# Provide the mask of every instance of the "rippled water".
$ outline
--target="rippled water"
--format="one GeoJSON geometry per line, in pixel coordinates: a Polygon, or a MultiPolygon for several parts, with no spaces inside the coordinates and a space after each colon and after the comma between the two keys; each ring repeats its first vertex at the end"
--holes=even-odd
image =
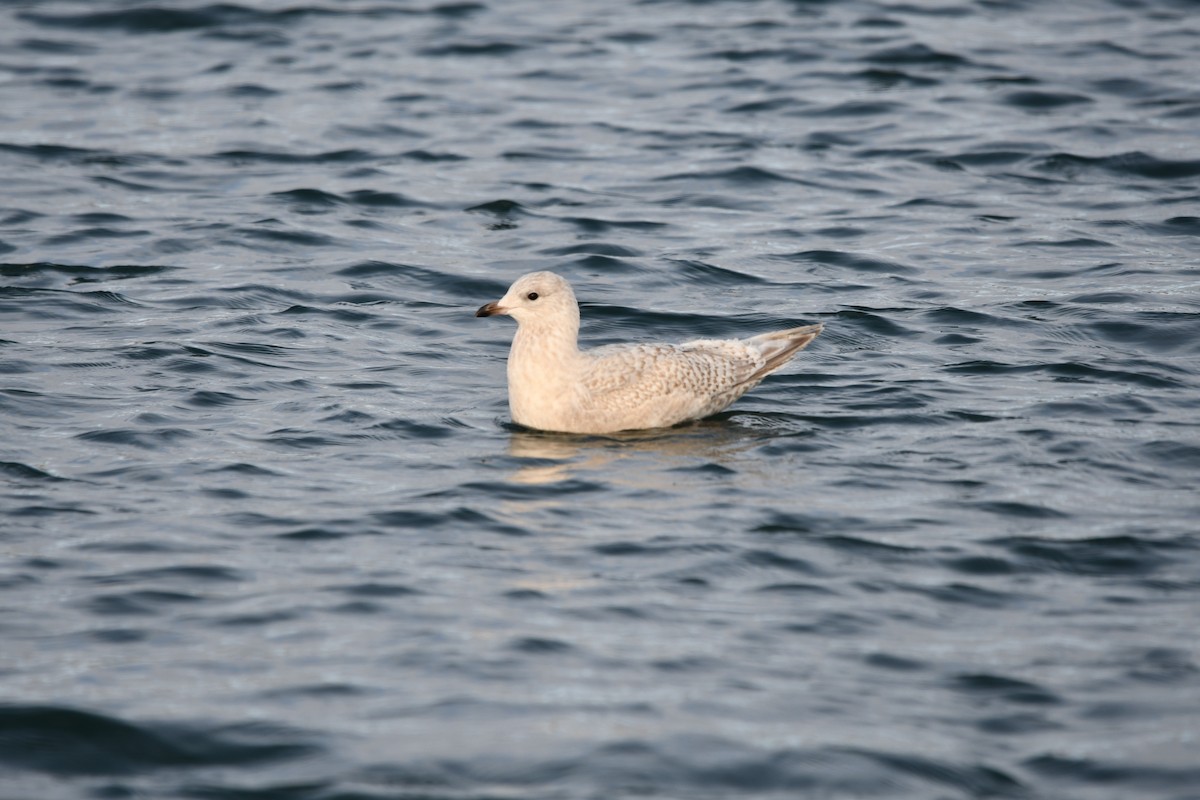
{"type": "Polygon", "coordinates": [[[0,689],[0,797],[294,799],[691,797],[1170,799],[1200,798],[1200,429],[1200,15],[1194,2],[529,2],[6,2],[0,9],[0,689]],[[503,367],[512,325],[471,315],[528,269],[556,269],[576,284],[587,343],[741,335],[820,320],[827,331],[789,367],[718,417],[678,429],[605,438],[524,432],[508,423],[503,367]]]}

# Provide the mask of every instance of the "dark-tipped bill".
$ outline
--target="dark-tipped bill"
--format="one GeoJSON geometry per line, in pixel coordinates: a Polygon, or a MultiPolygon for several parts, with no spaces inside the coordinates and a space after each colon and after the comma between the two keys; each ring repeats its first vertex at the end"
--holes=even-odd
{"type": "Polygon", "coordinates": [[[478,309],[475,314],[476,317],[486,317],[498,314],[505,313],[503,308],[496,302],[489,302],[478,309]]]}

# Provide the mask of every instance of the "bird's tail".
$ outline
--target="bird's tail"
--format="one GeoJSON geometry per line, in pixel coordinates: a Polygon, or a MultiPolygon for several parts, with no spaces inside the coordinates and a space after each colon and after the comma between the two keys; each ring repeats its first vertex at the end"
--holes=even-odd
{"type": "Polygon", "coordinates": [[[765,360],[763,367],[755,372],[754,378],[759,380],[784,365],[821,333],[824,325],[816,324],[763,334],[745,339],[746,343],[759,349],[765,360]]]}

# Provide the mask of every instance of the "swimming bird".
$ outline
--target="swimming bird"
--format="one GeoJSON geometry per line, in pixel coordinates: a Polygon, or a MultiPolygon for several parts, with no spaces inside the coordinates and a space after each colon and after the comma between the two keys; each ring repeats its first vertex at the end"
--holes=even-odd
{"type": "Polygon", "coordinates": [[[790,360],[822,331],[820,323],[734,340],[701,339],[677,344],[613,344],[586,350],[579,350],[580,311],[570,283],[553,272],[541,271],[520,276],[501,299],[481,306],[474,316],[509,315],[519,324],[506,362],[510,409],[514,423],[545,431],[594,434],[663,427],[712,415],[724,409],[790,360]]]}

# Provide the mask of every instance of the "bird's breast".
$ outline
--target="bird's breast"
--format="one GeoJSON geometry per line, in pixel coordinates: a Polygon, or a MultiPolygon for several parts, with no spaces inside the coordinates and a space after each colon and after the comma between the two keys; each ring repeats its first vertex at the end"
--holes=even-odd
{"type": "Polygon", "coordinates": [[[561,343],[545,337],[522,336],[518,335],[514,339],[507,366],[510,410],[514,421],[522,425],[543,430],[568,430],[578,406],[580,355],[575,347],[566,347],[561,343]]]}

